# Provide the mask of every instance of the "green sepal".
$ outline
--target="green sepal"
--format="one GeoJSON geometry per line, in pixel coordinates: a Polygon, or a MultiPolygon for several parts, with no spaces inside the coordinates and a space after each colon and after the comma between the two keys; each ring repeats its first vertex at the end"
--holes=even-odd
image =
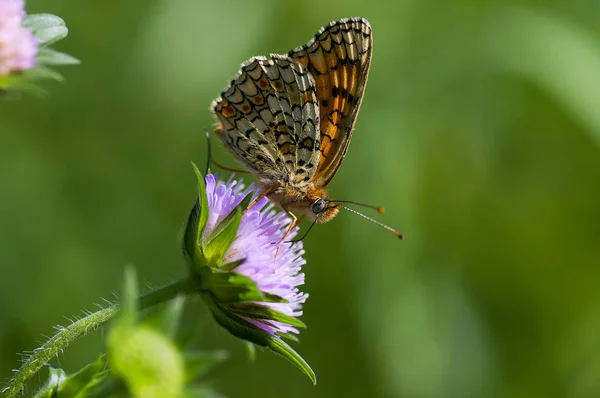
{"type": "Polygon", "coordinates": [[[205,258],[206,264],[215,267],[221,267],[224,255],[232,244],[235,238],[241,222],[242,215],[249,204],[252,198],[253,193],[248,193],[241,201],[223,220],[215,229],[204,246],[203,251],[205,258]]]}
{"type": "Polygon", "coordinates": [[[187,261],[192,268],[196,268],[195,264],[203,262],[203,255],[201,245],[202,235],[208,219],[208,203],[204,178],[196,165],[192,163],[198,182],[198,196],[188,218],[184,234],[183,243],[183,251],[187,261]]]}
{"type": "Polygon", "coordinates": [[[288,345],[279,338],[271,334],[230,312],[222,305],[220,305],[215,296],[208,292],[203,292],[202,297],[209,307],[213,316],[218,323],[226,329],[233,335],[239,338],[269,349],[283,357],[289,361],[306,375],[307,375],[314,384],[316,384],[316,376],[314,372],[303,358],[288,345]]]}
{"type": "Polygon", "coordinates": [[[218,267],[221,265],[224,256],[227,251],[236,237],[237,231],[241,222],[242,214],[240,210],[236,208],[229,214],[225,220],[219,224],[219,231],[215,231],[208,243],[203,248],[203,252],[206,263],[212,267],[218,267]]]}
{"type": "Polygon", "coordinates": [[[36,57],[39,64],[50,65],[73,65],[80,64],[80,61],[76,58],[70,55],[63,53],[47,48],[40,48],[36,57]]]}
{"type": "Polygon", "coordinates": [[[282,340],[278,338],[272,338],[268,347],[269,349],[285,358],[286,359],[291,362],[306,375],[308,376],[314,385],[316,385],[316,376],[314,372],[307,362],[294,350],[282,340]]]}
{"type": "Polygon", "coordinates": [[[198,351],[186,352],[183,354],[183,358],[185,366],[185,379],[186,383],[194,381],[202,377],[215,366],[229,358],[229,352],[222,350],[216,350],[212,351],[198,351]]]}
{"type": "Polygon", "coordinates": [[[54,43],[64,38],[68,35],[68,30],[63,19],[57,16],[50,14],[28,14],[23,21],[23,26],[32,32],[32,34],[40,40],[39,46],[44,47],[54,43]]]}
{"type": "Polygon", "coordinates": [[[227,304],[244,302],[248,301],[271,302],[286,303],[286,300],[276,295],[265,293],[259,290],[257,286],[250,278],[234,272],[225,271],[211,267],[201,267],[199,276],[200,290],[210,292],[217,299],[220,304],[227,304]]]}
{"type": "Polygon", "coordinates": [[[200,294],[208,306],[215,320],[232,334],[237,337],[255,344],[262,347],[268,347],[269,343],[269,339],[273,337],[266,332],[252,324],[230,312],[217,302],[217,298],[209,292],[205,292],[200,294]]]}
{"type": "Polygon", "coordinates": [[[45,385],[38,390],[34,397],[35,398],[51,398],[56,397],[56,393],[61,383],[66,379],[66,375],[64,371],[60,368],[50,365],[48,366],[49,372],[48,380],[45,385]]]}
{"type": "Polygon", "coordinates": [[[215,229],[207,240],[208,241],[215,239],[217,235],[221,233],[223,229],[227,228],[228,224],[230,224],[233,218],[236,217],[236,210],[243,214],[245,210],[248,206],[252,198],[253,194],[252,191],[246,195],[234,209],[224,218],[222,222],[217,225],[215,229]]]}
{"type": "Polygon", "coordinates": [[[291,333],[280,333],[282,332],[278,333],[278,336],[285,340],[289,341],[298,342],[300,341],[297,336],[291,333]]]}
{"type": "Polygon", "coordinates": [[[263,292],[262,291],[263,296],[262,300],[259,301],[267,303],[287,303],[290,302],[286,299],[280,296],[274,294],[263,292]]]}
{"type": "Polygon", "coordinates": [[[57,396],[61,398],[78,398],[87,396],[86,392],[93,388],[102,381],[102,377],[107,373],[104,370],[106,363],[104,356],[100,356],[97,360],[89,364],[74,374],[67,377],[60,385],[57,392],[57,396]]]}
{"type": "Polygon", "coordinates": [[[243,264],[246,260],[245,258],[243,259],[231,262],[226,264],[222,264],[219,268],[224,271],[233,271],[238,267],[243,264]]]}
{"type": "Polygon", "coordinates": [[[195,263],[195,258],[201,257],[200,248],[198,242],[198,227],[201,205],[199,197],[195,201],[194,205],[190,211],[186,225],[182,241],[182,250],[185,258],[188,264],[193,267],[195,263]]]}
{"type": "Polygon", "coordinates": [[[227,305],[226,308],[237,315],[262,321],[267,321],[263,323],[269,324],[269,321],[275,321],[287,324],[291,326],[306,328],[305,324],[297,318],[289,316],[266,306],[251,302],[233,303],[227,305]]]}

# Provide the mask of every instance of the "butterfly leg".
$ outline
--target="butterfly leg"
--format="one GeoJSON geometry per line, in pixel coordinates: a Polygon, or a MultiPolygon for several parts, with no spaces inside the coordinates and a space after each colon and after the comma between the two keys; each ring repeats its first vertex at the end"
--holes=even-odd
{"type": "Polygon", "coordinates": [[[292,221],[287,229],[280,242],[279,243],[283,242],[292,231],[294,227],[295,227],[301,222],[304,217],[303,215],[300,220],[291,212],[287,210],[285,210],[288,215],[292,218],[292,221]]]}
{"type": "MultiPolygon", "coordinates": [[[[292,221],[281,239],[277,244],[278,245],[274,257],[276,261],[279,252],[281,243],[283,243],[288,235],[290,234],[294,227],[295,227],[299,224],[299,220],[298,219],[293,213],[288,210],[284,209],[285,212],[291,217],[292,221]]],[[[304,217],[303,215],[300,220],[301,221],[304,217]]]]}
{"type": "Polygon", "coordinates": [[[243,212],[244,213],[251,208],[259,201],[266,196],[267,196],[274,192],[279,188],[280,188],[282,184],[279,180],[274,182],[271,186],[262,192],[258,197],[253,200],[243,212]]]}

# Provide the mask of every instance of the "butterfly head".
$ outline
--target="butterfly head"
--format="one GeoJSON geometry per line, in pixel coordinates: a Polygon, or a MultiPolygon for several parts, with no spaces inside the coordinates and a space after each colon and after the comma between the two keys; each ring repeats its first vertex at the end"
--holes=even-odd
{"type": "Polygon", "coordinates": [[[341,206],[338,204],[331,202],[326,198],[318,198],[313,200],[310,206],[310,214],[307,214],[307,217],[312,220],[320,223],[324,223],[329,221],[337,215],[341,206]]]}

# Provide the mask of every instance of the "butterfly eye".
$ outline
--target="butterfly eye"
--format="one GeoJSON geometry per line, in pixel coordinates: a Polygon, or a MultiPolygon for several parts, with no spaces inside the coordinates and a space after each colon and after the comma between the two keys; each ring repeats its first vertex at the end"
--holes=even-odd
{"type": "Polygon", "coordinates": [[[327,206],[326,201],[322,199],[318,199],[314,201],[311,207],[312,211],[316,214],[318,214],[322,212],[327,206]]]}

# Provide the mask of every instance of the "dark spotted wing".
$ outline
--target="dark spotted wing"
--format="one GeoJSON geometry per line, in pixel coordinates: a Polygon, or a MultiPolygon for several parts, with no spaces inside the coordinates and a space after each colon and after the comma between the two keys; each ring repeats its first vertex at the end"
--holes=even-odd
{"type": "Polygon", "coordinates": [[[327,185],[339,167],[347,151],[366,85],[372,55],[372,32],[369,22],[362,18],[351,18],[332,22],[318,31],[312,40],[305,45],[290,51],[287,55],[307,68],[315,79],[320,118],[320,157],[313,181],[318,187],[327,185]]]}
{"type": "Polygon", "coordinates": [[[212,104],[211,109],[218,122],[217,133],[228,149],[251,171],[264,181],[284,180],[296,184],[305,183],[310,180],[315,172],[319,156],[319,113],[314,80],[305,67],[286,56],[273,55],[271,60],[261,57],[254,57],[242,64],[240,71],[230,84],[212,104]]]}

